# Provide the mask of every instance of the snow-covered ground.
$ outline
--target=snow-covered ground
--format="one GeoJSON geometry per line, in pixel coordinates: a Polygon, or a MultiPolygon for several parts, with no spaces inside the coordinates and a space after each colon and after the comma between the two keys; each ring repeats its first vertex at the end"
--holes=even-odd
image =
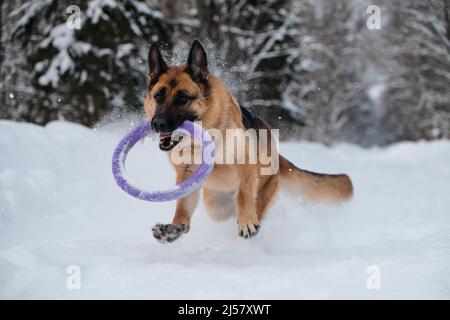
{"type": "MultiPolygon", "coordinates": [[[[123,122],[92,130],[67,122],[53,122],[44,128],[29,124],[0,121],[0,298],[152,298],[156,299],[243,298],[369,298],[450,298],[450,142],[444,141],[397,144],[387,148],[362,149],[352,145],[339,145],[332,148],[310,143],[286,143],[281,145],[282,152],[291,160],[303,168],[325,172],[347,172],[353,178],[356,196],[350,203],[335,207],[307,204],[281,196],[272,207],[258,237],[252,240],[238,238],[236,223],[233,219],[219,224],[209,220],[201,204],[194,217],[190,232],[173,244],[162,245],[151,236],[151,227],[158,222],[170,223],[175,203],[150,203],[133,199],[117,187],[111,174],[110,161],[113,147],[130,127],[123,122]],[[80,266],[82,288],[73,291],[67,288],[67,268],[72,265],[80,266]],[[379,274],[381,289],[369,289],[366,282],[379,274]]],[[[129,157],[128,171],[135,180],[150,189],[159,189],[173,185],[174,173],[154,140],[149,139],[137,145],[129,157]]]]}

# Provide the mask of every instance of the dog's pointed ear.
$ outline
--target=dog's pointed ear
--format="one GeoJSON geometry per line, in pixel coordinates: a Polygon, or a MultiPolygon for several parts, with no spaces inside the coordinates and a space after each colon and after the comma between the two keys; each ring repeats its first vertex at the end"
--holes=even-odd
{"type": "Polygon", "coordinates": [[[150,50],[148,56],[149,77],[151,81],[157,80],[160,75],[167,71],[167,65],[164,60],[161,54],[157,45],[153,43],[150,48],[150,50]]]}
{"type": "Polygon", "coordinates": [[[206,78],[208,73],[207,58],[206,52],[205,50],[199,41],[195,40],[192,44],[189,53],[187,64],[187,71],[195,81],[199,81],[206,78]]]}

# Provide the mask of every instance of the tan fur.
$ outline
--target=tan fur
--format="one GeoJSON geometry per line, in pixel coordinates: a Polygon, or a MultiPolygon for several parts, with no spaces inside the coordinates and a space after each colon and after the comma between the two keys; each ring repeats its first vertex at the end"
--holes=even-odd
{"type": "Polygon", "coordinates": [[[352,183],[349,177],[345,174],[338,174],[334,175],[324,174],[320,174],[300,169],[294,165],[289,161],[280,155],[280,172],[281,180],[285,190],[289,193],[306,200],[319,201],[326,201],[337,202],[346,200],[352,197],[353,191],[352,183]]]}
{"type": "MultiPolygon", "coordinates": [[[[237,215],[237,221],[241,235],[247,237],[257,233],[259,225],[278,190],[279,185],[287,185],[297,196],[316,201],[342,201],[352,197],[352,185],[348,175],[325,175],[309,172],[298,168],[280,155],[280,169],[277,174],[265,176],[259,174],[262,164],[216,164],[212,173],[206,180],[203,187],[205,205],[209,215],[212,219],[218,221],[223,220],[233,215],[237,215]]],[[[166,72],[159,76],[157,83],[152,86],[148,92],[145,102],[145,111],[149,120],[154,117],[156,105],[154,95],[162,87],[168,88],[168,99],[181,89],[198,98],[191,102],[187,108],[195,111],[202,123],[204,129],[219,128],[225,137],[225,129],[236,128],[245,129],[243,124],[241,111],[236,100],[229,92],[221,81],[209,72],[206,78],[209,85],[208,95],[205,99],[204,88],[195,82],[186,72],[186,65],[179,66],[170,66],[166,72]],[[178,84],[172,88],[173,83],[178,84]]],[[[177,201],[176,211],[173,220],[174,225],[189,225],[199,197],[199,190],[177,201]]],[[[187,179],[198,167],[194,165],[174,165],[177,175],[177,183],[187,179]]],[[[216,144],[216,149],[224,149],[223,145],[216,144]]],[[[223,152],[233,152],[231,149],[223,152]]]]}
{"type": "Polygon", "coordinates": [[[227,219],[233,215],[237,215],[237,200],[236,193],[232,192],[225,192],[207,188],[205,187],[203,190],[204,200],[205,204],[208,214],[212,220],[217,221],[221,221],[227,219]]]}

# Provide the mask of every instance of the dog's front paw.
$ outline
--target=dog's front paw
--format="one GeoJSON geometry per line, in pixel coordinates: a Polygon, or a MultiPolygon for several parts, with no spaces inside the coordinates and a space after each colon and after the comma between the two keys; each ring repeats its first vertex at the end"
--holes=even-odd
{"type": "Polygon", "coordinates": [[[184,224],[179,226],[178,225],[170,224],[156,224],[152,229],[153,235],[156,239],[162,243],[172,242],[179,238],[181,235],[188,232],[190,227],[189,226],[184,224]]]}
{"type": "Polygon", "coordinates": [[[239,224],[239,236],[245,238],[245,239],[249,239],[254,237],[258,234],[260,227],[260,225],[258,224],[239,224]]]}

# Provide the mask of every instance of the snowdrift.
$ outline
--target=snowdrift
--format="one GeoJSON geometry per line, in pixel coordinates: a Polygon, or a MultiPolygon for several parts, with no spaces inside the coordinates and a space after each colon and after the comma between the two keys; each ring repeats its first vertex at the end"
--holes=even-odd
{"type": "MultiPolygon", "coordinates": [[[[0,121],[0,298],[152,298],[157,299],[246,298],[317,298],[321,299],[350,298],[372,299],[387,298],[450,298],[450,142],[444,141],[397,144],[387,148],[362,149],[351,145],[339,145],[332,148],[310,143],[286,143],[281,145],[281,152],[289,159],[304,169],[333,173],[346,172],[352,177],[355,189],[354,199],[349,203],[335,207],[309,204],[280,195],[270,210],[259,235],[253,240],[239,239],[235,219],[220,223],[209,221],[202,204],[195,213],[190,232],[173,244],[162,245],[152,238],[151,228],[155,223],[169,223],[176,203],[150,203],[137,200],[127,195],[116,186],[111,173],[110,161],[114,146],[134,123],[125,120],[106,127],[91,129],[67,122],[53,122],[44,127],[23,123],[0,121]],[[81,286],[79,290],[69,290],[67,268],[72,265],[79,266],[81,273],[81,286]],[[379,271],[379,289],[370,287],[371,265],[379,271]]],[[[150,189],[159,189],[172,186],[175,175],[155,141],[150,138],[138,144],[129,156],[128,171],[135,181],[150,189]]]]}

